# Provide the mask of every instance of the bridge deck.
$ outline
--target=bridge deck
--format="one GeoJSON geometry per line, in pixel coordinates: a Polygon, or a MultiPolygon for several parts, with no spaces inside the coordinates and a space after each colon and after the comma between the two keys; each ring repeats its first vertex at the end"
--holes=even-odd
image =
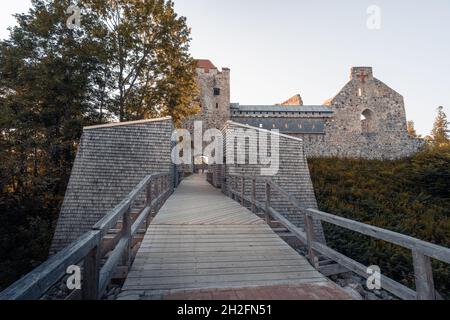
{"type": "Polygon", "coordinates": [[[255,292],[260,292],[262,299],[272,298],[315,299],[345,299],[349,297],[333,283],[313,268],[306,260],[274,233],[266,223],[251,212],[209,185],[201,175],[194,175],[184,181],[163,207],[149,228],[124,285],[119,299],[194,299],[212,298],[223,299],[228,297],[235,298],[259,298],[255,292]],[[291,294],[286,297],[286,291],[291,294]]]}

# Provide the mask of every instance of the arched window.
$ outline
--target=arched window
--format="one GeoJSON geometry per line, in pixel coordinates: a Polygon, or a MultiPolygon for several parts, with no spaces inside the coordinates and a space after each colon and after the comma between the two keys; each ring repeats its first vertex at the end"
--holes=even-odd
{"type": "Polygon", "coordinates": [[[367,109],[363,111],[361,115],[361,123],[362,133],[373,133],[375,130],[375,115],[373,111],[369,109],[367,109]]]}

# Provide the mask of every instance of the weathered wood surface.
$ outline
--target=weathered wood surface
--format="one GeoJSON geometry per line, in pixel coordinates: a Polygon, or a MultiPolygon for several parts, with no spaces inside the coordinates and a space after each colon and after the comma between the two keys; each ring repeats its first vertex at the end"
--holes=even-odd
{"type": "MultiPolygon", "coordinates": [[[[306,245],[308,250],[308,257],[311,264],[325,275],[331,275],[346,270],[350,270],[364,277],[368,277],[367,269],[361,264],[347,257],[317,241],[313,225],[315,219],[336,225],[377,239],[386,241],[412,250],[417,293],[400,283],[386,277],[382,275],[382,287],[401,298],[408,300],[416,299],[425,300],[439,299],[440,295],[435,291],[431,258],[434,258],[450,264],[450,249],[394,232],[333,215],[314,209],[306,209],[305,226],[306,234],[293,225],[277,211],[270,206],[271,187],[299,209],[305,210],[299,203],[279,186],[269,179],[239,175],[235,174],[230,176],[237,177],[243,180],[250,179],[254,182],[259,179],[266,183],[266,204],[263,210],[268,221],[269,214],[306,245]],[[335,261],[338,265],[320,266],[318,253],[335,261]]],[[[248,200],[253,206],[262,207],[253,197],[249,200],[242,192],[240,196],[243,203],[248,200]]],[[[230,194],[239,197],[238,191],[230,190],[230,194]]]]}
{"type": "Polygon", "coordinates": [[[195,175],[183,181],[177,190],[161,209],[149,228],[118,299],[144,299],[159,298],[163,295],[182,290],[233,288],[289,284],[314,284],[323,285],[331,282],[311,266],[308,261],[277,236],[264,221],[208,184],[203,176],[195,175]]]}
{"type": "Polygon", "coordinates": [[[122,260],[122,267],[128,268],[131,262],[134,251],[133,247],[138,238],[136,234],[143,223],[149,220],[150,212],[158,210],[162,203],[172,192],[172,187],[168,188],[169,174],[153,174],[145,177],[142,181],[128,196],[93,227],[91,231],[86,233],[67,247],[0,293],[0,300],[12,300],[39,299],[44,296],[46,292],[66,275],[67,266],[77,265],[84,261],[84,267],[82,285],[84,290],[71,294],[69,298],[74,299],[79,296],[91,300],[101,298],[118,267],[119,261],[122,260]],[[147,189],[155,179],[161,184],[160,192],[154,201],[149,196],[146,201],[150,206],[137,211],[133,210],[132,205],[142,191],[147,189]],[[103,266],[99,262],[111,252],[103,266]],[[108,233],[112,231],[116,234],[111,237],[108,233]]]}

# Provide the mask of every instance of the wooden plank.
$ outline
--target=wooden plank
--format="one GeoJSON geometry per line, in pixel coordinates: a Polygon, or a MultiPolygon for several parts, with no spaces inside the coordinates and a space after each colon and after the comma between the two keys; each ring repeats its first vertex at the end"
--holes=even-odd
{"type": "Polygon", "coordinates": [[[76,241],[48,260],[16,282],[5,290],[0,293],[0,300],[34,300],[38,299],[52,286],[65,275],[68,267],[77,264],[87,256],[90,251],[100,243],[100,231],[90,231],[82,236],[76,241]]]}
{"type": "Polygon", "coordinates": [[[236,268],[241,267],[245,268],[262,267],[290,266],[295,267],[311,266],[304,260],[293,259],[285,260],[264,260],[244,261],[222,262],[198,262],[194,263],[190,262],[179,262],[169,263],[165,261],[158,263],[146,260],[142,261],[134,261],[132,272],[144,270],[152,271],[165,270],[180,270],[195,269],[197,270],[219,268],[220,269],[236,268]]]}
{"type": "Polygon", "coordinates": [[[317,271],[312,271],[298,272],[298,271],[278,273],[272,273],[250,274],[252,273],[244,274],[214,275],[203,275],[184,277],[151,277],[127,278],[127,286],[132,286],[137,285],[150,287],[159,285],[199,283],[209,283],[226,282],[245,281],[252,280],[250,281],[265,280],[294,280],[299,279],[306,280],[319,279],[323,281],[326,279],[317,271]]]}
{"type": "Polygon", "coordinates": [[[141,255],[136,257],[133,267],[139,268],[142,265],[180,264],[189,263],[200,265],[203,263],[230,263],[241,262],[245,263],[250,262],[262,262],[267,261],[271,262],[278,261],[296,261],[309,264],[309,262],[300,256],[294,256],[290,254],[284,256],[276,255],[278,256],[260,255],[249,255],[243,256],[239,255],[229,256],[220,256],[216,257],[210,256],[195,256],[190,255],[183,257],[174,256],[170,255],[166,257],[162,257],[158,258],[153,256],[145,255],[141,255]]]}
{"type": "Polygon", "coordinates": [[[288,220],[274,209],[270,207],[269,211],[271,216],[273,217],[292,233],[295,234],[300,241],[305,244],[307,243],[306,234],[294,225],[288,220]]]}
{"type": "Polygon", "coordinates": [[[91,250],[84,260],[83,276],[82,289],[82,298],[85,300],[96,300],[100,298],[98,289],[99,281],[99,267],[100,269],[99,262],[100,259],[99,254],[100,248],[96,247],[91,250]]]}
{"type": "Polygon", "coordinates": [[[316,242],[316,238],[314,230],[314,225],[312,217],[306,213],[305,218],[305,229],[307,237],[308,258],[311,264],[317,268],[319,267],[319,263],[317,254],[316,253],[312,247],[312,243],[316,242]]]}
{"type": "Polygon", "coordinates": [[[132,204],[136,199],[139,195],[139,194],[145,190],[149,182],[153,180],[168,175],[166,174],[154,174],[145,177],[122,202],[118,205],[112,210],[103,218],[99,222],[94,225],[93,230],[100,230],[104,233],[114,227],[117,222],[130,208],[132,204]]]}
{"type": "Polygon", "coordinates": [[[336,216],[313,209],[308,209],[308,211],[314,218],[354,231],[374,238],[392,243],[413,250],[418,251],[429,257],[448,263],[450,263],[450,249],[430,243],[405,235],[365,224],[359,222],[336,216]]]}
{"type": "Polygon", "coordinates": [[[336,263],[334,264],[328,265],[319,267],[318,270],[319,272],[328,277],[334,275],[343,274],[341,273],[346,273],[350,272],[350,270],[336,263]]]}
{"type": "MultiPolygon", "coordinates": [[[[332,249],[327,247],[327,246],[317,242],[312,243],[312,248],[318,252],[332,259],[341,265],[361,276],[368,279],[367,267],[355,261],[332,249]]],[[[381,286],[388,291],[401,298],[405,300],[416,300],[416,293],[411,289],[391,279],[381,275],[381,286]]]]}
{"type": "Polygon", "coordinates": [[[417,300],[436,300],[436,293],[434,285],[433,274],[431,262],[430,258],[426,256],[419,251],[414,249],[413,254],[413,264],[414,268],[415,280],[417,295],[417,300]]]}
{"type": "Polygon", "coordinates": [[[141,285],[137,284],[130,285],[124,288],[121,296],[124,296],[133,291],[150,294],[153,291],[165,290],[165,292],[176,290],[214,289],[227,288],[233,288],[251,287],[262,286],[307,284],[312,285],[316,284],[320,286],[329,284],[329,281],[324,280],[324,278],[312,278],[310,279],[290,279],[256,280],[240,279],[236,281],[229,280],[225,282],[207,283],[202,283],[201,282],[195,283],[163,284],[151,287],[145,284],[141,285]]]}
{"type": "Polygon", "coordinates": [[[240,266],[233,268],[207,268],[177,269],[173,269],[169,270],[165,269],[155,270],[148,270],[144,269],[131,271],[128,276],[130,278],[144,278],[177,277],[181,278],[199,276],[211,276],[215,275],[219,276],[224,275],[231,275],[244,274],[249,275],[253,274],[284,273],[297,273],[310,272],[317,277],[321,277],[321,275],[313,268],[309,265],[305,264],[301,266],[258,266],[246,267],[240,266]]]}
{"type": "MultiPolygon", "coordinates": [[[[276,235],[264,221],[245,208],[234,202],[205,182],[200,181],[194,176],[182,182],[179,188],[167,202],[149,227],[123,288],[124,294],[139,290],[155,292],[159,290],[170,290],[194,288],[225,287],[246,284],[257,285],[287,283],[328,283],[327,279],[310,265],[308,261],[276,235]]],[[[241,194],[246,191],[241,185],[241,194]]]]}
{"type": "Polygon", "coordinates": [[[108,285],[114,273],[114,272],[120,261],[124,252],[129,244],[129,239],[125,238],[122,238],[102,268],[100,272],[99,289],[99,296],[102,296],[105,292],[108,285]]]}
{"type": "Polygon", "coordinates": [[[251,204],[251,211],[254,213],[256,213],[256,181],[255,179],[252,179],[252,197],[250,202],[251,204]]]}
{"type": "Polygon", "coordinates": [[[268,183],[266,183],[266,189],[265,196],[266,194],[265,212],[265,219],[267,224],[270,225],[270,217],[271,199],[271,185],[268,183]]]}
{"type": "Polygon", "coordinates": [[[124,250],[121,255],[122,259],[122,266],[126,266],[129,267],[131,262],[131,253],[132,227],[132,223],[130,213],[130,211],[127,211],[124,215],[123,222],[122,235],[122,239],[126,239],[128,240],[124,250]]]}

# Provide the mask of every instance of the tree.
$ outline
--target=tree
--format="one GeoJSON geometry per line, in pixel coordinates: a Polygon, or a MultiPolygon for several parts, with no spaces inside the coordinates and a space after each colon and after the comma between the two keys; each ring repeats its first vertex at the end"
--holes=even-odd
{"type": "Polygon", "coordinates": [[[195,64],[188,52],[190,37],[185,18],[177,16],[173,9],[173,2],[161,0],[136,1],[86,0],[32,0],[32,6],[28,13],[16,15],[18,25],[10,30],[10,38],[0,41],[0,213],[0,288],[46,259],[56,220],[70,174],[83,126],[117,120],[145,119],[162,115],[172,115],[177,123],[184,117],[196,112],[195,64]],[[69,29],[67,10],[72,3],[80,7],[82,16],[80,28],[69,29]]]}
{"type": "Polygon", "coordinates": [[[447,115],[445,113],[442,106],[441,105],[438,109],[438,114],[434,123],[433,129],[432,132],[433,144],[436,146],[440,146],[445,145],[449,143],[449,123],[447,119],[447,115]]]}
{"type": "Polygon", "coordinates": [[[106,86],[102,84],[102,77],[107,67],[106,57],[101,35],[101,25],[91,15],[87,15],[82,29],[74,30],[67,28],[66,22],[68,18],[66,11],[71,2],[65,1],[32,0],[32,7],[28,13],[16,15],[18,25],[10,30],[10,37],[0,42],[0,206],[1,215],[0,222],[0,254],[2,258],[0,264],[0,286],[13,280],[46,258],[54,224],[68,180],[83,126],[100,122],[99,98],[103,96],[106,86]]]}
{"type": "Polygon", "coordinates": [[[89,12],[94,12],[105,28],[105,38],[109,52],[109,65],[112,71],[111,76],[110,91],[114,104],[110,106],[120,121],[144,119],[164,115],[171,115],[177,124],[184,118],[198,112],[195,103],[197,92],[195,78],[195,69],[196,65],[189,53],[190,31],[187,26],[185,17],[178,17],[174,10],[172,1],[156,0],[137,1],[123,0],[86,0],[81,2],[89,12]]]}
{"type": "Polygon", "coordinates": [[[419,137],[415,129],[415,125],[413,121],[408,121],[407,126],[408,133],[411,137],[415,138],[419,138],[419,137]]]}

